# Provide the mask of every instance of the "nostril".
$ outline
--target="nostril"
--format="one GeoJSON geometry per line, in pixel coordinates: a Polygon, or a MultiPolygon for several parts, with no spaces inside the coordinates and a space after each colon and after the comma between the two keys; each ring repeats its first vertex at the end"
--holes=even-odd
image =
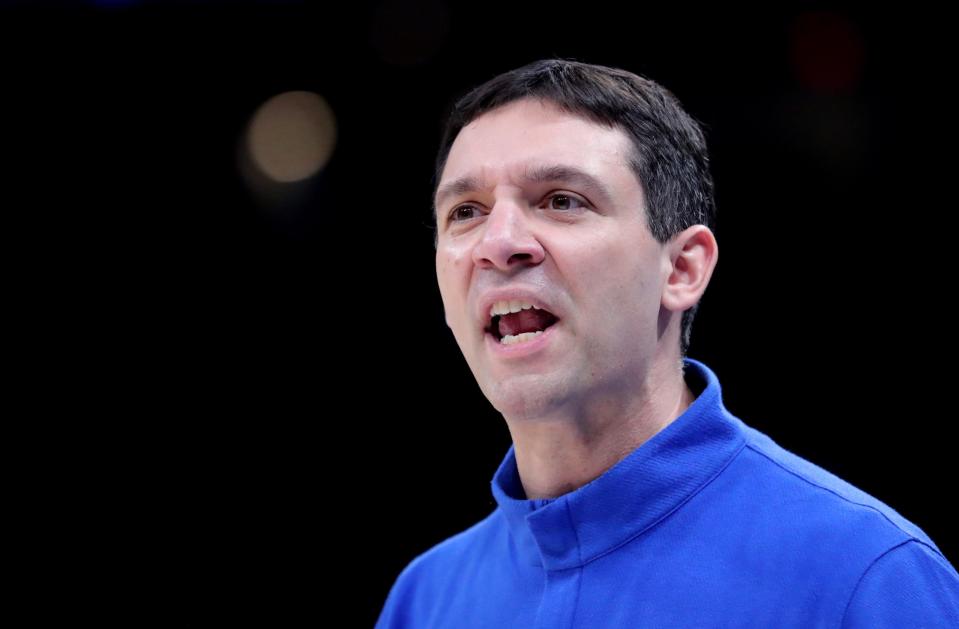
{"type": "Polygon", "coordinates": [[[532,258],[532,254],[528,253],[519,253],[511,255],[508,261],[508,264],[512,264],[516,258],[523,260],[527,259],[532,258]]]}

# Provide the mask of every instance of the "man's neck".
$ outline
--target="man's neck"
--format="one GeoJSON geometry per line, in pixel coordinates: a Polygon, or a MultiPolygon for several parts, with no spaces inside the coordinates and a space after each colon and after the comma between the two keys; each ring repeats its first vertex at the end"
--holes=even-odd
{"type": "Polygon", "coordinates": [[[582,412],[579,420],[525,421],[519,424],[509,424],[519,475],[528,499],[554,498],[579,488],[595,479],[682,415],[696,397],[681,377],[661,388],[648,382],[641,394],[626,403],[607,400],[596,402],[582,412]]]}

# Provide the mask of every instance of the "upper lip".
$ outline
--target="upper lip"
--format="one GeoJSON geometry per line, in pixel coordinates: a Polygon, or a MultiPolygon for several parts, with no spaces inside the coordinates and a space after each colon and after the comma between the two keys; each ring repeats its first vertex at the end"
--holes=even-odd
{"type": "Polygon", "coordinates": [[[491,291],[483,296],[480,302],[478,318],[484,331],[491,324],[490,310],[495,303],[501,301],[518,301],[527,302],[554,315],[558,319],[562,318],[560,314],[551,303],[533,291],[519,288],[508,288],[491,291]]]}

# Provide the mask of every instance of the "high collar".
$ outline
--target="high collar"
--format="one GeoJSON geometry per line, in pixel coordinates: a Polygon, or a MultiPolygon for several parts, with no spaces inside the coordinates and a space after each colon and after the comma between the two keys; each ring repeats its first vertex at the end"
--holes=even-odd
{"type": "Polygon", "coordinates": [[[718,377],[704,363],[685,357],[685,381],[697,398],[680,416],[594,480],[579,488],[556,498],[527,499],[519,478],[513,444],[491,480],[492,493],[504,515],[522,561],[551,570],[561,570],[580,566],[641,533],[671,512],[720,472],[744,444],[742,423],[724,408],[718,377]]]}

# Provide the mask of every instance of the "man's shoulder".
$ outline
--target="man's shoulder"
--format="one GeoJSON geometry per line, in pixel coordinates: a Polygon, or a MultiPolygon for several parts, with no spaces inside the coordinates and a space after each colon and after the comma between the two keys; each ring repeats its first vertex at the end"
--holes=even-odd
{"type": "Polygon", "coordinates": [[[907,541],[914,540],[927,545],[940,554],[939,549],[923,530],[888,504],[813,462],[784,448],[766,434],[744,424],[746,441],[744,451],[755,473],[761,474],[770,487],[770,491],[779,495],[773,500],[781,515],[791,514],[795,516],[790,528],[807,527],[818,533],[828,530],[837,540],[858,546],[868,554],[883,552],[907,541]]]}
{"type": "Polygon", "coordinates": [[[444,539],[414,557],[397,576],[378,619],[376,627],[423,625],[432,625],[430,620],[437,611],[437,601],[448,602],[450,585],[459,583],[464,572],[487,557],[496,545],[501,543],[507,532],[501,513],[498,508],[477,523],[444,539]]]}
{"type": "Polygon", "coordinates": [[[441,581],[445,578],[454,576],[467,565],[489,555],[491,548],[498,543],[506,532],[505,522],[498,507],[479,521],[465,529],[445,538],[414,557],[407,565],[398,577],[398,581],[419,578],[437,579],[441,581]]]}

